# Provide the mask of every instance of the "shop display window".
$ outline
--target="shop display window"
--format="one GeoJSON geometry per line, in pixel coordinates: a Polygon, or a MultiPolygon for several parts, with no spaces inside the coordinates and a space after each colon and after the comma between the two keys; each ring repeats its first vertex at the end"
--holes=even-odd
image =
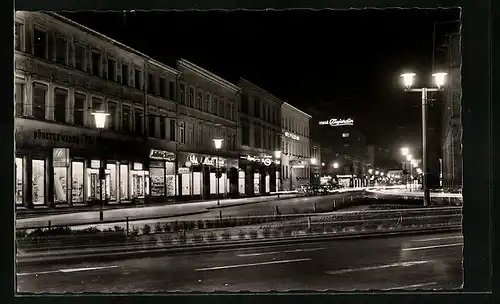
{"type": "Polygon", "coordinates": [[[217,181],[216,174],[211,172],[210,175],[210,194],[217,194],[217,181]]]}
{"type": "Polygon", "coordinates": [[[53,168],[54,172],[54,202],[57,203],[67,203],[67,168],[65,167],[55,167],[53,168]]]}
{"type": "Polygon", "coordinates": [[[267,175],[265,177],[265,192],[268,193],[270,192],[270,177],[271,176],[267,175]]]}
{"type": "Polygon", "coordinates": [[[16,199],[16,204],[18,205],[22,205],[23,203],[23,199],[24,195],[23,194],[24,183],[23,172],[24,174],[23,158],[17,158],[15,159],[16,173],[16,195],[15,193],[16,199]]]}
{"type": "Polygon", "coordinates": [[[181,187],[182,187],[181,192],[182,195],[189,195],[190,193],[190,174],[188,173],[184,174],[182,174],[181,177],[182,182],[181,187]]]}
{"type": "Polygon", "coordinates": [[[128,188],[129,182],[129,172],[128,165],[124,164],[121,164],[120,167],[120,200],[125,200],[129,199],[129,190],[128,192],[129,186],[128,188]]]}
{"type": "Polygon", "coordinates": [[[258,173],[254,173],[254,194],[259,194],[260,192],[260,174],[258,173]]]}
{"type": "Polygon", "coordinates": [[[151,188],[151,196],[164,196],[165,194],[165,170],[164,168],[152,167],[151,169],[150,167],[151,188]]]}
{"type": "Polygon", "coordinates": [[[166,182],[166,188],[167,196],[173,196],[177,195],[176,177],[175,168],[175,163],[171,162],[166,162],[166,179],[165,184],[166,182]]]}
{"type": "Polygon", "coordinates": [[[112,201],[117,201],[117,168],[116,164],[107,164],[107,171],[109,171],[109,175],[106,178],[110,180],[106,182],[109,184],[108,191],[109,200],[112,201]]]}
{"type": "Polygon", "coordinates": [[[246,193],[245,188],[245,172],[243,171],[239,171],[238,174],[238,186],[239,192],[240,194],[244,194],[246,193]]]}
{"type": "Polygon", "coordinates": [[[84,184],[84,167],[83,162],[74,162],[76,161],[72,162],[72,202],[75,203],[79,203],[83,202],[84,184]]]}
{"type": "Polygon", "coordinates": [[[41,160],[33,159],[32,162],[32,187],[33,205],[43,205],[45,202],[45,160],[41,160]]]}
{"type": "Polygon", "coordinates": [[[192,173],[193,179],[193,184],[192,182],[193,188],[193,195],[201,195],[202,183],[202,176],[201,172],[194,172],[192,173]]]}

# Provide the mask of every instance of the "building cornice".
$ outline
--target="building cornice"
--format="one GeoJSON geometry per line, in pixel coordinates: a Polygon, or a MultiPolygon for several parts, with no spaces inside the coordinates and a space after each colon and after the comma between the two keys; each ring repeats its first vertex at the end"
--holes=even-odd
{"type": "Polygon", "coordinates": [[[295,107],[290,104],[286,102],[284,102],[283,105],[284,105],[291,108],[292,109],[308,117],[308,118],[312,118],[312,116],[295,107]]]}
{"type": "Polygon", "coordinates": [[[241,77],[238,84],[243,90],[243,87],[248,87],[248,88],[257,92],[261,94],[280,105],[284,103],[284,102],[272,94],[255,84],[246,79],[242,78],[241,77]]]}
{"type": "Polygon", "coordinates": [[[155,65],[175,75],[179,75],[180,71],[161,63],[158,61],[143,53],[124,44],[105,35],[89,28],[81,24],[63,16],[53,12],[45,12],[41,14],[47,15],[55,19],[82,31],[93,35],[93,36],[113,45],[138,56],[155,65]]]}
{"type": "Polygon", "coordinates": [[[177,64],[178,69],[180,67],[188,69],[196,73],[217,84],[222,86],[231,91],[238,94],[241,90],[241,88],[234,84],[218,76],[211,72],[184,59],[178,59],[177,64]]]}

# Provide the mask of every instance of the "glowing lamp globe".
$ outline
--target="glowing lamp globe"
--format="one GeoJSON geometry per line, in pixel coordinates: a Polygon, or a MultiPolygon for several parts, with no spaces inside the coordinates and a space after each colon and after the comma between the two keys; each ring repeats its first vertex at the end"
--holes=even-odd
{"type": "Polygon", "coordinates": [[[406,156],[407,160],[408,161],[412,161],[413,158],[412,155],[408,155],[406,156]]]}
{"type": "Polygon", "coordinates": [[[414,73],[405,73],[400,76],[403,78],[404,87],[409,88],[413,85],[414,79],[414,77],[417,75],[414,73]]]}
{"type": "Polygon", "coordinates": [[[447,73],[441,72],[439,73],[434,73],[432,76],[434,77],[434,81],[436,85],[438,88],[442,88],[446,82],[446,79],[447,73]]]}
{"type": "Polygon", "coordinates": [[[311,158],[311,164],[315,165],[317,161],[317,159],[315,158],[311,158]]]}
{"type": "Polygon", "coordinates": [[[373,172],[373,169],[369,169],[368,172],[370,174],[374,173],[373,172]]]}
{"type": "Polygon", "coordinates": [[[223,139],[213,139],[214,145],[216,149],[220,149],[222,146],[223,139]]]}
{"type": "Polygon", "coordinates": [[[333,165],[333,166],[335,169],[339,168],[339,165],[336,161],[333,165]]]}
{"type": "Polygon", "coordinates": [[[110,115],[111,114],[105,112],[101,112],[97,111],[98,112],[92,112],[91,114],[93,115],[95,122],[96,127],[99,129],[101,129],[105,127],[106,119],[108,115],[110,115]]]}
{"type": "Polygon", "coordinates": [[[401,147],[401,152],[403,156],[405,156],[409,154],[409,148],[407,147],[403,147],[402,149],[401,147]]]}

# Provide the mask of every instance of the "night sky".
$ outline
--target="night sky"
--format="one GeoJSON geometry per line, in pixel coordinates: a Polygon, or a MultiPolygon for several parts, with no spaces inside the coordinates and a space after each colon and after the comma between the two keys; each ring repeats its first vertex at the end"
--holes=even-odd
{"type": "MultiPolygon", "coordinates": [[[[134,12],[118,13],[112,12],[62,13],[67,17],[132,47],[174,68],[176,59],[184,58],[213,72],[235,84],[240,76],[249,80],[282,99],[321,120],[333,117],[352,117],[355,121],[356,128],[365,134],[368,143],[376,144],[385,148],[406,143],[417,146],[420,139],[421,114],[420,109],[420,95],[405,93],[400,85],[400,74],[408,68],[428,78],[422,77],[422,84],[430,77],[432,66],[432,51],[433,23],[460,19],[460,10],[420,10],[382,9],[384,10],[314,11],[309,10],[234,12],[209,11],[205,12],[134,12]]],[[[444,34],[451,27],[444,25],[436,27],[436,45],[444,44],[444,34]]],[[[439,106],[435,105],[430,110],[430,115],[439,118],[439,106]]],[[[436,119],[431,132],[439,133],[439,119],[436,119]]],[[[443,52],[436,51],[436,64],[442,62],[443,52]]]]}

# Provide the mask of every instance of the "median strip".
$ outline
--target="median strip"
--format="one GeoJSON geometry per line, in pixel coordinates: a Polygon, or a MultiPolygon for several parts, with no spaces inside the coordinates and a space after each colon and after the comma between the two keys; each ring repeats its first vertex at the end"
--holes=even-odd
{"type": "Polygon", "coordinates": [[[241,257],[259,256],[264,255],[270,255],[282,253],[304,252],[310,252],[315,251],[324,250],[324,248],[312,248],[308,249],[298,249],[282,251],[267,252],[251,253],[243,254],[239,254],[236,256],[241,257]]]}
{"type": "Polygon", "coordinates": [[[235,268],[249,267],[276,264],[299,262],[300,262],[313,260],[310,258],[301,258],[303,259],[283,260],[257,263],[245,264],[228,265],[224,266],[218,266],[214,267],[204,268],[195,269],[195,271],[204,271],[219,270],[235,268]]]}

